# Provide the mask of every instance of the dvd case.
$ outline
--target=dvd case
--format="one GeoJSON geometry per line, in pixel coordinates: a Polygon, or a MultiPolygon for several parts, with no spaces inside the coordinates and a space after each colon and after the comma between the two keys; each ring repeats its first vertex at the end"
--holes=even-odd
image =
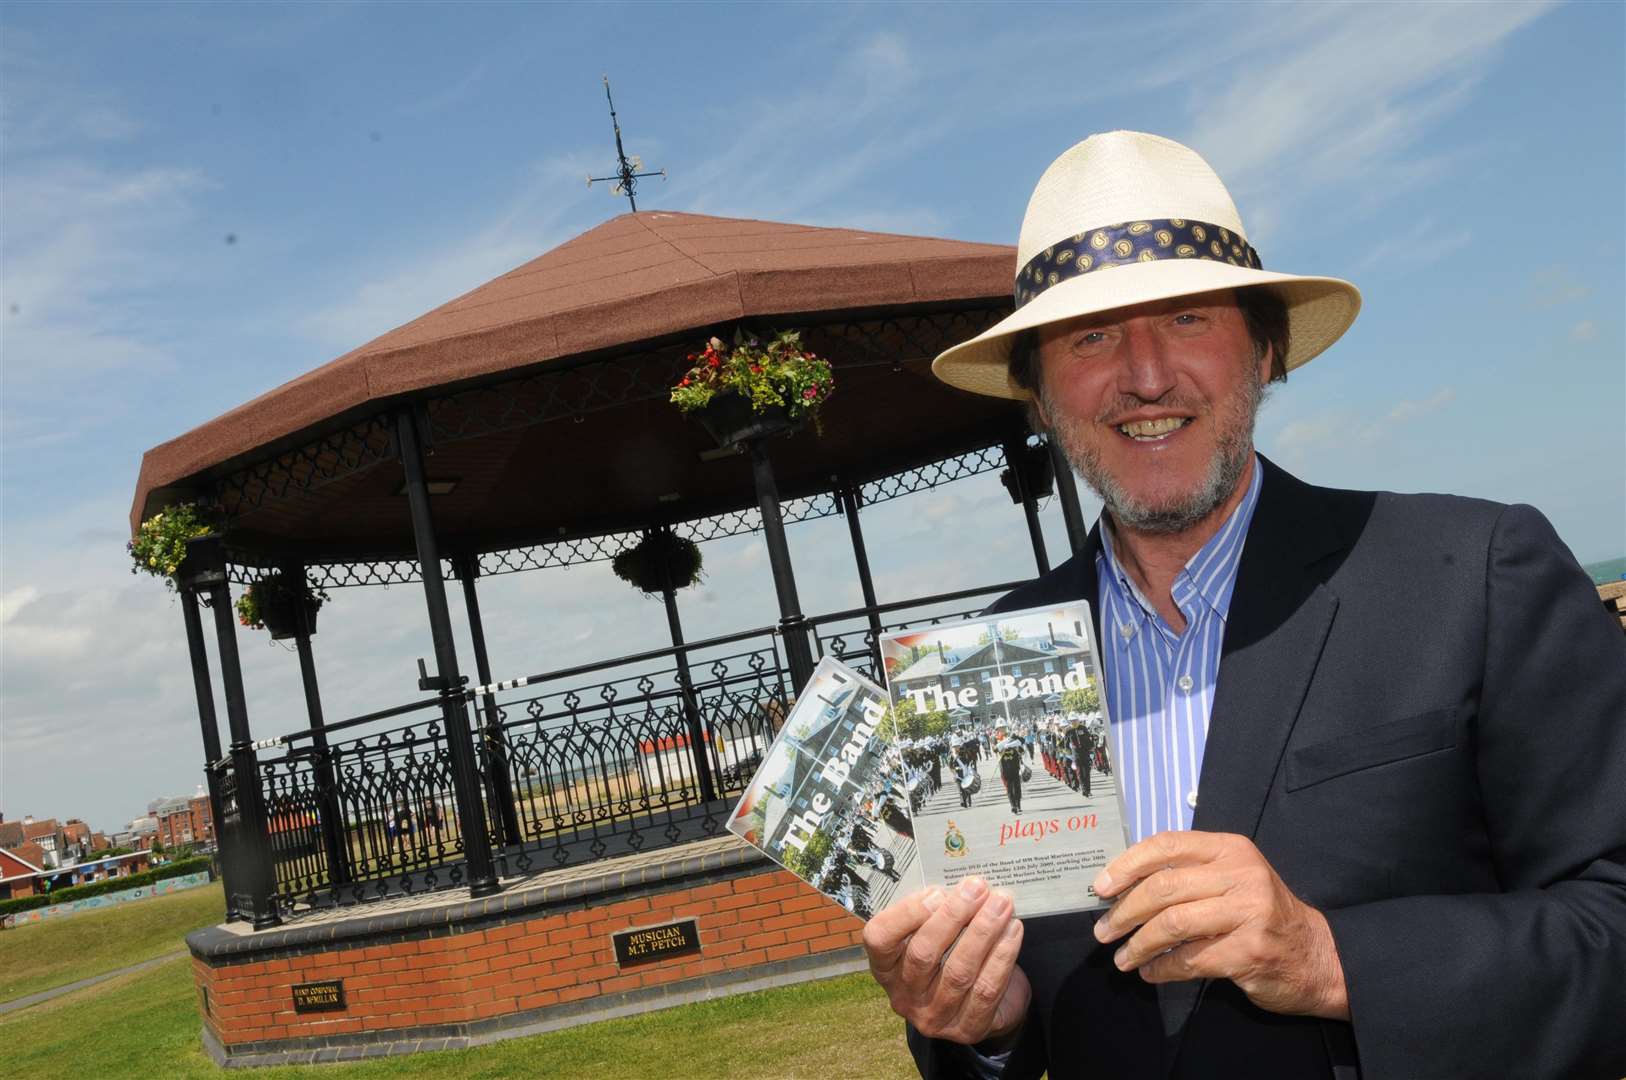
{"type": "Polygon", "coordinates": [[[905,767],[924,774],[927,794],[912,807],[912,823],[923,883],[949,887],[973,873],[1012,893],[1017,916],[1028,917],[1107,906],[1089,887],[1098,871],[1127,847],[1122,793],[1114,775],[1113,731],[1100,690],[1100,665],[1088,604],[1079,601],[884,634],[880,644],[896,731],[890,745],[905,767]]]}
{"type": "Polygon", "coordinates": [[[894,750],[887,691],[833,658],[820,662],[790,711],[751,782],[729,818],[728,829],[856,915],[867,919],[901,896],[922,887],[910,816],[912,798],[924,799],[926,781],[917,774],[913,779],[894,750]]]}

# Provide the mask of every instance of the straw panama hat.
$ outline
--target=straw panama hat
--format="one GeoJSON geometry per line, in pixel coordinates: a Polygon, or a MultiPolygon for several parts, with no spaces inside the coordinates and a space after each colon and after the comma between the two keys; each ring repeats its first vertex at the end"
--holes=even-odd
{"type": "Polygon", "coordinates": [[[1284,368],[1295,369],[1333,344],[1353,322],[1361,305],[1360,293],[1351,283],[1336,278],[1299,276],[1262,270],[1228,191],[1210,165],[1192,149],[1160,136],[1128,131],[1092,135],[1062,154],[1041,176],[1026,211],[1018,244],[1015,312],[981,334],[938,355],[932,371],[945,383],[976,393],[1021,400],[1032,396],[1008,377],[1007,365],[1014,337],[1022,331],[1058,321],[1153,301],[1231,288],[1269,287],[1287,304],[1290,342],[1284,368]]]}

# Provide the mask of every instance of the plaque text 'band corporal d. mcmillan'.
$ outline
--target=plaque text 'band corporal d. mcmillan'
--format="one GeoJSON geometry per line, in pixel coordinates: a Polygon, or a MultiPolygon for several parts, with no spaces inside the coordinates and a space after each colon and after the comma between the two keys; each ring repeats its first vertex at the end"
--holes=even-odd
{"type": "Polygon", "coordinates": [[[294,1012],[301,1013],[345,1010],[346,1006],[343,980],[324,980],[294,985],[292,989],[294,1012]]]}
{"type": "Polygon", "coordinates": [[[620,966],[700,952],[700,945],[696,920],[690,919],[662,925],[628,930],[612,934],[617,961],[620,966]]]}

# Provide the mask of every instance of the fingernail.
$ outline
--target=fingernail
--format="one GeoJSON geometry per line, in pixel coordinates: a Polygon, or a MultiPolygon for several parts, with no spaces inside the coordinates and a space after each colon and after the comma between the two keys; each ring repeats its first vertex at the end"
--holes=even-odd
{"type": "Polygon", "coordinates": [[[984,909],[994,916],[1001,916],[1012,910],[1013,904],[1011,896],[1002,890],[994,890],[985,904],[984,909]]]}
{"type": "Polygon", "coordinates": [[[1109,873],[1104,869],[1096,876],[1092,884],[1092,888],[1097,895],[1104,895],[1111,887],[1112,883],[1112,879],[1109,873]]]}
{"type": "Polygon", "coordinates": [[[945,896],[942,890],[934,885],[927,889],[921,901],[923,906],[929,911],[935,911],[943,903],[945,896]]]}
{"type": "Polygon", "coordinates": [[[961,897],[967,900],[975,900],[981,897],[987,890],[986,882],[979,877],[973,876],[962,880],[957,888],[961,897]]]}
{"type": "Polygon", "coordinates": [[[1127,970],[1126,962],[1127,954],[1127,946],[1119,948],[1114,955],[1114,964],[1121,970],[1127,970]]]}
{"type": "Polygon", "coordinates": [[[1004,931],[1004,937],[1008,939],[1014,939],[1021,931],[1022,924],[1018,921],[1012,920],[1006,927],[1004,931]]]}
{"type": "Polygon", "coordinates": [[[1094,935],[1099,942],[1107,942],[1111,937],[1109,920],[1104,916],[1096,921],[1094,928],[1094,935]]]}

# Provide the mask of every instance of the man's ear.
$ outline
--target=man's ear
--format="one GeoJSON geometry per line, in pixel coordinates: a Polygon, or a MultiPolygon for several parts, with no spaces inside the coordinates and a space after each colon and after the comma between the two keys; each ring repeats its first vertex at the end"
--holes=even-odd
{"type": "MultiPolygon", "coordinates": [[[[1260,386],[1267,386],[1273,381],[1274,355],[1274,347],[1267,341],[1259,351],[1260,355],[1258,365],[1258,377],[1260,386]]],[[[1285,370],[1282,378],[1285,380],[1285,370]]]]}
{"type": "Polygon", "coordinates": [[[1044,407],[1041,396],[1035,388],[1027,402],[1027,417],[1030,428],[1037,434],[1048,434],[1052,429],[1050,419],[1044,407]]]}

